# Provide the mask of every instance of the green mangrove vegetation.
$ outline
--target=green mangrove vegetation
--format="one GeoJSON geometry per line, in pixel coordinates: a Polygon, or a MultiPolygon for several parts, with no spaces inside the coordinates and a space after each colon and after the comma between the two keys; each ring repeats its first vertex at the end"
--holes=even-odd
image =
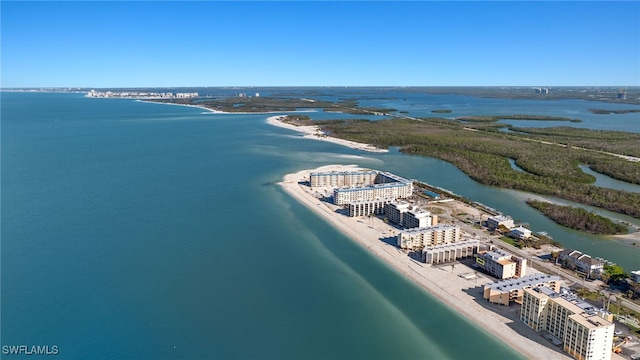
{"type": "Polygon", "coordinates": [[[533,200],[527,200],[526,203],[530,206],[536,209],[555,222],[566,227],[595,234],[607,235],[624,234],[628,232],[628,228],[622,224],[618,224],[605,217],[595,214],[584,209],[568,206],[557,205],[549,202],[533,200]]]}
{"type": "MultiPolygon", "coordinates": [[[[511,131],[532,137],[539,140],[561,144],[573,147],[590,149],[631,156],[640,157],[640,134],[620,131],[596,130],[568,127],[539,128],[510,127],[511,131]]],[[[594,171],[601,172],[599,170],[594,171]]]]}
{"type": "MultiPolygon", "coordinates": [[[[398,146],[405,153],[433,157],[452,163],[473,179],[483,184],[552,196],[640,218],[640,194],[593,186],[594,177],[583,172],[577,165],[587,163],[594,171],[605,173],[613,178],[634,183],[640,183],[640,165],[612,155],[593,151],[591,140],[598,144],[611,136],[610,132],[592,132],[596,139],[589,139],[585,136],[582,149],[559,143],[560,135],[550,135],[542,136],[534,133],[504,132],[477,128],[454,120],[438,118],[425,118],[418,121],[404,118],[394,118],[380,121],[340,121],[326,122],[320,126],[329,135],[349,140],[371,144],[383,148],[398,146]],[[519,172],[511,168],[508,158],[515,159],[516,164],[526,172],[519,172]]],[[[617,148],[624,153],[633,152],[632,147],[637,151],[637,143],[621,141],[617,148]]],[[[638,135],[625,133],[629,138],[638,135]]]]}
{"type": "Polygon", "coordinates": [[[252,113],[260,113],[286,111],[292,111],[307,108],[321,109],[328,112],[336,112],[367,115],[377,114],[382,115],[396,111],[396,109],[378,108],[369,108],[359,107],[357,101],[351,100],[346,100],[335,102],[302,98],[278,97],[232,97],[228,98],[212,99],[207,98],[163,99],[154,99],[149,101],[187,105],[192,105],[201,106],[213,110],[235,113],[243,112],[252,113]]]}
{"type": "Polygon", "coordinates": [[[468,122],[496,122],[500,120],[527,120],[550,121],[559,121],[580,122],[583,120],[563,117],[550,116],[532,115],[501,115],[499,116],[471,116],[457,117],[456,120],[468,122]]]}
{"type": "Polygon", "coordinates": [[[590,112],[594,114],[623,114],[640,112],[640,109],[629,109],[617,110],[597,109],[589,109],[590,112]]]}

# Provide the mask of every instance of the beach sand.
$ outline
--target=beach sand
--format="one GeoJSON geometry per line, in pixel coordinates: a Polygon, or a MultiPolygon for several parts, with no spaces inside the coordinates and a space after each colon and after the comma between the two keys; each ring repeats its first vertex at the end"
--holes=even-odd
{"type": "MultiPolygon", "coordinates": [[[[318,126],[297,126],[285,123],[280,120],[285,117],[281,115],[267,117],[267,123],[276,126],[296,131],[302,133],[304,138],[309,138],[322,141],[330,142],[355,149],[369,152],[384,153],[389,151],[386,149],[381,149],[371,145],[336,138],[327,136],[322,132],[318,126]]],[[[161,104],[183,106],[198,108],[216,114],[268,114],[275,113],[282,114],[282,112],[247,113],[239,112],[226,112],[212,109],[198,105],[157,102],[141,100],[136,100],[138,101],[156,104],[161,104]]]]}
{"type": "Polygon", "coordinates": [[[491,304],[482,298],[482,285],[495,281],[480,273],[476,279],[466,280],[459,275],[473,273],[473,269],[459,263],[453,268],[448,265],[437,267],[432,267],[414,260],[401,250],[381,240],[383,238],[395,237],[397,230],[392,228],[377,218],[352,218],[335,212],[339,207],[316,198],[310,187],[298,183],[308,181],[310,171],[331,171],[356,170],[357,166],[330,165],[286,175],[280,184],[286,192],[340,230],[349,237],[378,257],[390,266],[424,289],[431,295],[466,318],[472,323],[492,334],[527,358],[534,359],[572,359],[568,355],[518,320],[518,308],[491,304]]]}
{"type": "Polygon", "coordinates": [[[303,133],[303,138],[310,138],[318,140],[330,142],[356,149],[369,152],[375,152],[382,153],[389,151],[386,149],[380,149],[372,145],[355,142],[336,138],[327,136],[322,132],[318,126],[297,126],[285,123],[280,120],[285,117],[281,116],[272,116],[267,119],[267,123],[276,126],[292,130],[303,133]]]}

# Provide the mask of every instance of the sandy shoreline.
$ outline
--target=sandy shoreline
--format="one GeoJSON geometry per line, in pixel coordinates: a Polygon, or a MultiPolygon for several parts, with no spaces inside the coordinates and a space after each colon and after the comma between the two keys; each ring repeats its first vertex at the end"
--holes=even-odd
{"type": "Polygon", "coordinates": [[[149,101],[141,99],[137,99],[136,101],[155,104],[162,104],[167,105],[182,106],[196,108],[202,109],[209,112],[219,114],[233,114],[233,113],[216,110],[210,109],[206,107],[198,105],[184,104],[165,102],[149,101]]]}
{"type": "Polygon", "coordinates": [[[330,165],[311,170],[304,170],[294,174],[288,174],[280,184],[286,192],[340,230],[346,235],[373,253],[390,266],[424,289],[443,303],[465,317],[472,323],[490,333],[527,358],[560,359],[571,359],[558,348],[552,348],[550,343],[518,320],[512,309],[502,306],[495,306],[485,302],[482,298],[482,285],[494,281],[481,274],[474,280],[466,280],[457,275],[474,271],[459,263],[453,270],[450,266],[440,267],[431,267],[411,259],[403,252],[379,239],[397,235],[397,230],[389,228],[381,219],[373,218],[373,226],[369,226],[369,219],[352,218],[336,213],[337,206],[321,201],[312,194],[310,188],[297,182],[308,180],[309,173],[313,171],[326,171],[350,169],[357,169],[356,165],[345,166],[339,165],[330,165]]]}
{"type": "Polygon", "coordinates": [[[364,151],[382,153],[389,151],[386,149],[380,149],[372,145],[355,142],[336,138],[327,136],[322,132],[318,126],[297,126],[279,121],[284,116],[272,116],[266,119],[268,124],[292,130],[303,133],[303,137],[323,141],[334,143],[344,146],[364,151]]]}
{"type": "MultiPolygon", "coordinates": [[[[277,111],[255,112],[231,112],[212,109],[206,107],[201,105],[185,104],[166,102],[162,102],[152,101],[141,99],[136,99],[136,101],[156,104],[160,104],[180,106],[190,107],[202,109],[208,112],[216,114],[244,115],[249,115],[272,114],[278,114],[287,113],[288,111],[277,111]]],[[[307,112],[315,112],[312,110],[307,111],[303,110],[297,110],[288,112],[294,113],[307,112]]]]}
{"type": "MultiPolygon", "coordinates": [[[[386,149],[381,149],[371,145],[336,138],[327,136],[322,132],[318,126],[297,126],[285,123],[279,120],[284,117],[282,115],[281,115],[267,117],[267,123],[276,126],[296,131],[302,133],[304,138],[309,138],[322,141],[330,142],[355,149],[369,152],[384,153],[389,151],[386,149]]],[[[198,105],[148,101],[139,99],[137,101],[158,104],[173,105],[190,107],[202,109],[209,112],[217,114],[282,114],[282,111],[274,112],[251,113],[239,112],[227,112],[210,109],[206,107],[198,105]]]]}

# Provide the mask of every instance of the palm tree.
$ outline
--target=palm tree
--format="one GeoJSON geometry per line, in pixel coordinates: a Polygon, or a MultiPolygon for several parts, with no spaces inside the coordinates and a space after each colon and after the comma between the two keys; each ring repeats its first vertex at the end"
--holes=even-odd
{"type": "Polygon", "coordinates": [[[619,310],[622,314],[622,317],[625,318],[626,318],[629,313],[629,310],[625,307],[620,306],[619,310]]]}
{"type": "Polygon", "coordinates": [[[608,298],[608,294],[607,294],[603,291],[599,290],[597,291],[598,295],[598,299],[599,297],[601,299],[603,304],[602,303],[602,308],[605,309],[607,308],[605,300],[608,298]]]}

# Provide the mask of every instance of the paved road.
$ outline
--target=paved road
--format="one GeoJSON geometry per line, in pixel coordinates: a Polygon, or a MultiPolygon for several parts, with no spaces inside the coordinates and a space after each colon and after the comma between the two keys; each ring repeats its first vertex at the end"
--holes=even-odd
{"type": "Polygon", "coordinates": [[[598,280],[592,281],[587,281],[583,278],[578,276],[573,272],[558,265],[542,260],[528,252],[515,247],[501,240],[499,236],[495,236],[489,235],[486,229],[479,229],[469,224],[459,221],[452,216],[455,210],[450,206],[446,204],[431,204],[431,206],[435,206],[445,211],[445,213],[438,216],[445,222],[450,222],[459,226],[465,233],[470,235],[475,234],[481,239],[486,240],[492,240],[492,244],[513,254],[527,259],[529,266],[546,273],[558,275],[563,279],[571,283],[582,286],[592,291],[602,291],[609,297],[612,302],[617,300],[627,307],[639,313],[640,313],[640,305],[625,299],[620,292],[616,292],[612,290],[603,290],[604,283],[598,280]]]}
{"type": "Polygon", "coordinates": [[[530,264],[535,268],[552,274],[556,274],[562,278],[584,287],[592,291],[602,291],[606,294],[615,296],[616,300],[620,302],[625,306],[636,312],[640,313],[640,305],[623,298],[621,293],[608,290],[604,290],[600,287],[604,285],[604,283],[598,280],[594,281],[586,281],[582,278],[578,277],[572,272],[557,265],[543,261],[532,255],[511,245],[501,241],[498,246],[516,255],[527,258],[530,264]]]}

